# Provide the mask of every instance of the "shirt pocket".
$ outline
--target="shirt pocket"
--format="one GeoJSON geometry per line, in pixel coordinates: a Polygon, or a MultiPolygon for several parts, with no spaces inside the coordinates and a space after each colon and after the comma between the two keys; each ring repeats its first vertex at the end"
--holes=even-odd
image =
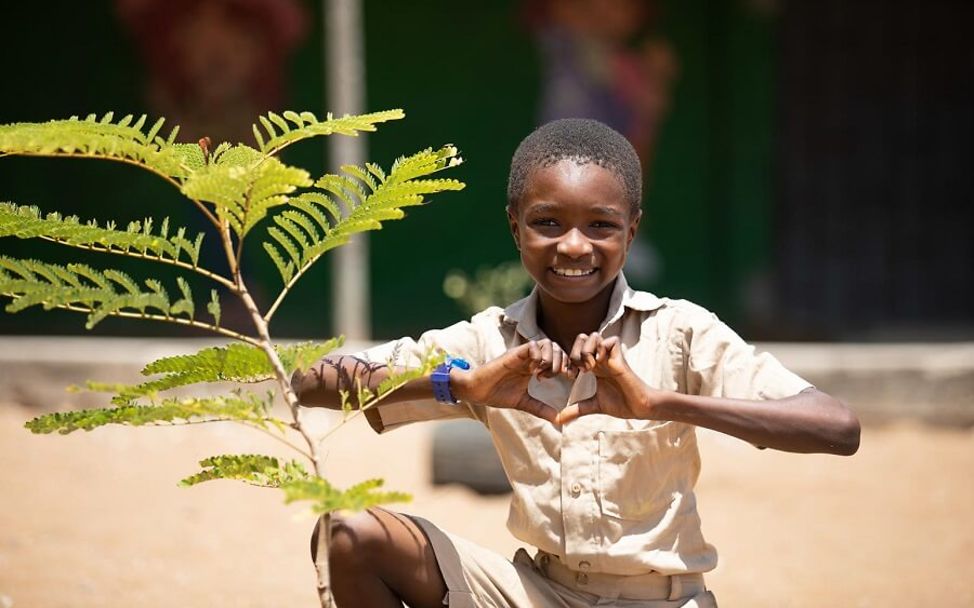
{"type": "Polygon", "coordinates": [[[683,489],[692,465],[688,449],[690,441],[680,429],[684,426],[666,422],[650,428],[639,430],[599,431],[598,480],[599,497],[603,514],[618,518],[632,520],[642,519],[666,509],[683,489]]]}

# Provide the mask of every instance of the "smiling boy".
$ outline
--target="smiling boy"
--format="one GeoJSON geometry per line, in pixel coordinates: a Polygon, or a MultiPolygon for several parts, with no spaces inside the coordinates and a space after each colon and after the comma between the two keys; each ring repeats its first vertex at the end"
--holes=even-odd
{"type": "Polygon", "coordinates": [[[477,419],[489,429],[513,490],[507,528],[533,550],[520,549],[512,561],[445,532],[426,520],[377,509],[335,523],[331,548],[332,584],[339,606],[479,607],[610,606],[664,608],[716,606],[702,575],[716,566],[716,550],[703,540],[693,489],[700,467],[694,427],[708,427],[760,446],[796,452],[854,453],[858,448],[859,424],[851,410],[784,368],[769,354],[758,354],[711,313],[694,304],[629,289],[621,270],[640,222],[641,170],[634,150],[622,136],[596,120],[568,119],[546,124],[524,139],[513,156],[508,191],[508,221],[523,264],[537,285],[530,296],[503,309],[493,306],[465,322],[377,347],[358,355],[327,358],[294,379],[301,401],[307,405],[338,407],[338,392],[355,379],[374,387],[395,367],[409,367],[433,346],[469,363],[469,371],[449,364],[432,377],[414,381],[365,414],[379,433],[414,421],[466,417],[477,419]]]}

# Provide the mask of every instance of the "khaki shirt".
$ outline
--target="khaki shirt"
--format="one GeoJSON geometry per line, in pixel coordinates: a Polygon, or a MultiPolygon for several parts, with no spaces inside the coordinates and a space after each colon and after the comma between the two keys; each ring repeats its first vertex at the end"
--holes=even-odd
{"type": "MultiPolygon", "coordinates": [[[[654,571],[666,574],[710,571],[717,565],[716,550],[703,540],[693,489],[701,468],[694,426],[677,422],[626,420],[599,414],[582,417],[558,429],[548,422],[521,411],[468,405],[449,406],[431,400],[383,405],[366,413],[370,423],[378,433],[415,421],[470,417],[487,425],[513,490],[507,526],[516,538],[562,558],[563,563],[576,570],[628,575],[654,571]]],[[[606,337],[619,336],[628,365],[651,387],[690,394],[749,399],[775,399],[794,395],[812,385],[789,371],[768,353],[759,354],[713,314],[690,302],[663,298],[630,289],[620,273],[600,332],[606,337]]],[[[369,360],[409,367],[433,346],[478,366],[529,340],[545,338],[537,323],[537,291],[504,309],[493,307],[445,329],[426,332],[417,341],[407,338],[378,346],[363,353],[369,360]]],[[[563,377],[530,381],[528,394],[559,409],[595,394],[596,378],[586,372],[573,381],[563,377]]]]}

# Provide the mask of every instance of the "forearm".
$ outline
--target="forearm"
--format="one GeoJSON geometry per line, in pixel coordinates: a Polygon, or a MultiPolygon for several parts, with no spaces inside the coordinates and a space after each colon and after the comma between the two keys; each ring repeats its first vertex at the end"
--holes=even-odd
{"type": "Polygon", "coordinates": [[[711,429],[734,436],[759,446],[794,452],[851,455],[858,450],[860,429],[858,419],[845,405],[827,394],[815,389],[809,389],[791,397],[775,400],[757,401],[708,397],[667,392],[659,394],[653,408],[654,418],[684,422],[711,429]]]}
{"type": "MultiPolygon", "coordinates": [[[[300,403],[305,406],[324,407],[331,409],[340,409],[342,405],[341,393],[347,392],[349,400],[353,407],[361,407],[356,397],[360,388],[368,389],[374,393],[382,382],[398,370],[384,364],[374,363],[352,355],[340,355],[321,359],[305,372],[297,371],[292,376],[292,385],[300,403]]],[[[433,398],[433,393],[429,377],[421,377],[408,382],[385,397],[381,403],[392,403],[433,398]]]]}

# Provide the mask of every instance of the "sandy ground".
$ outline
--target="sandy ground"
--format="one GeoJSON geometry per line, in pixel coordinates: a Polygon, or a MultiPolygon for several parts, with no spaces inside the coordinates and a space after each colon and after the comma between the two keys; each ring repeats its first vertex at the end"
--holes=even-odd
{"type": "MultiPolygon", "coordinates": [[[[0,607],[283,607],[316,605],[307,546],[312,520],[297,507],[285,507],[276,492],[220,481],[189,489],[176,487],[177,480],[196,471],[196,460],[214,453],[260,451],[281,453],[277,444],[246,429],[226,424],[181,428],[105,429],[63,437],[30,435],[21,425],[32,413],[14,404],[0,405],[0,607]]],[[[759,451],[733,439],[709,433],[701,434],[704,470],[698,489],[706,537],[721,551],[720,567],[707,578],[723,607],[974,606],[974,432],[902,425],[865,429],[861,453],[850,459],[759,451]]],[[[343,485],[372,476],[384,476],[389,487],[413,492],[416,498],[403,509],[432,519],[444,527],[509,555],[517,545],[505,530],[506,497],[483,498],[459,487],[432,487],[429,482],[430,426],[418,425],[377,438],[364,424],[351,423],[334,435],[328,460],[333,482],[343,485]]]]}

